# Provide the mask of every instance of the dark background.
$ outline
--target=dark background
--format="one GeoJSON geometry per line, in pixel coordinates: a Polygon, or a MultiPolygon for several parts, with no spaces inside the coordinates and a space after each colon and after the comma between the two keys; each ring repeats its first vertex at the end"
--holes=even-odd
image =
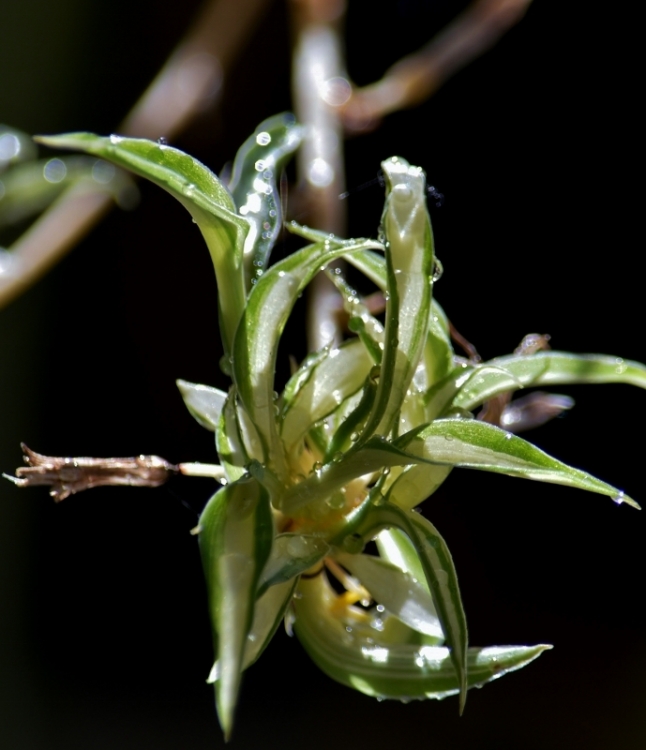
{"type": "MultiPolygon", "coordinates": [[[[374,178],[381,160],[396,153],[425,168],[431,181],[446,195],[445,206],[432,212],[438,252],[446,271],[435,292],[455,324],[488,357],[510,352],[527,332],[550,332],[554,348],[646,360],[642,329],[641,233],[642,163],[637,164],[637,20],[622,6],[536,2],[523,22],[493,50],[455,77],[425,105],[389,117],[379,130],[346,143],[348,186],[374,178]]],[[[379,704],[325,678],[283,631],[245,678],[233,748],[364,748],[399,742],[441,750],[553,750],[569,748],[639,750],[646,746],[646,618],[642,606],[645,530],[643,514],[580,491],[458,470],[424,508],[446,537],[458,568],[473,645],[552,642],[556,647],[528,668],[471,694],[462,719],[455,698],[441,703],[379,704]]],[[[211,664],[211,647],[201,569],[191,530],[212,486],[204,480],[179,480],[161,490],[100,489],[54,506],[44,489],[22,491],[0,484],[0,746],[20,750],[197,750],[223,746],[206,677],[211,664]]],[[[115,211],[48,276],[0,314],[0,470],[10,472],[21,462],[19,442],[53,455],[129,455],[154,452],[173,461],[214,460],[212,438],[189,417],[174,386],[175,377],[226,386],[220,373],[214,280],[207,251],[184,209],[156,187],[142,183],[140,208],[130,213],[115,211]]],[[[157,2],[5,0],[0,13],[0,120],[33,133],[78,130],[110,133],[159,68],[198,7],[194,0],[177,5],[157,2]]],[[[578,404],[570,414],[529,435],[541,448],[646,500],[642,447],[646,393],[625,386],[566,388],[578,404]]],[[[219,109],[206,113],[174,143],[218,171],[261,119],[289,107],[289,45],[285,3],[278,0],[228,78],[219,109]]],[[[391,2],[384,11],[368,0],[350,0],[347,33],[348,71],[358,83],[368,83],[403,54],[420,46],[465,4],[451,0],[391,2]]],[[[350,234],[375,236],[383,199],[377,187],[349,198],[350,234]]],[[[296,329],[289,329],[291,351],[304,353],[296,329]]]]}

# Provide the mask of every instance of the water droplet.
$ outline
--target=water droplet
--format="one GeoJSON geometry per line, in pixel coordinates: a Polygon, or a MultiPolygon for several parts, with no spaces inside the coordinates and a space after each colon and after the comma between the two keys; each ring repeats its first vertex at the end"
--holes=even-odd
{"type": "Polygon", "coordinates": [[[512,439],[513,435],[511,432],[509,432],[505,435],[505,439],[508,440],[512,439]]]}
{"type": "Polygon", "coordinates": [[[387,699],[386,698],[384,695],[378,695],[377,694],[376,699],[378,702],[382,702],[387,699]]]}
{"type": "Polygon", "coordinates": [[[168,141],[166,137],[162,136],[157,139],[158,146],[159,145],[162,150],[168,145],[168,141]]]}
{"type": "Polygon", "coordinates": [[[109,138],[110,142],[115,145],[120,143],[123,139],[124,138],[120,136],[115,134],[111,134],[109,138]]]}
{"type": "Polygon", "coordinates": [[[263,132],[257,134],[256,139],[256,143],[261,146],[267,146],[271,141],[271,135],[267,132],[263,131],[263,132]]]}
{"type": "Polygon", "coordinates": [[[345,497],[343,492],[336,492],[328,497],[326,501],[329,507],[334,510],[338,510],[342,509],[345,505],[345,497]]]}
{"type": "Polygon", "coordinates": [[[277,211],[273,209],[268,212],[270,217],[274,219],[277,215],[277,211]]]}
{"type": "Polygon", "coordinates": [[[385,607],[383,605],[379,604],[376,605],[376,609],[379,613],[383,613],[385,611],[385,607]]]}
{"type": "Polygon", "coordinates": [[[47,161],[43,169],[43,175],[46,181],[54,184],[59,183],[64,180],[67,174],[67,168],[64,162],[60,159],[55,158],[47,161]]]}
{"type": "Polygon", "coordinates": [[[335,464],[343,460],[344,456],[344,454],[340,451],[338,451],[333,455],[332,460],[335,464]]]}
{"type": "Polygon", "coordinates": [[[622,374],[627,370],[627,366],[624,361],[623,359],[618,357],[615,361],[616,365],[615,370],[616,374],[622,374]]]}
{"type": "Polygon", "coordinates": [[[619,491],[616,495],[612,497],[612,500],[618,505],[624,504],[623,503],[625,499],[625,494],[623,491],[619,491]]]}
{"type": "Polygon", "coordinates": [[[350,437],[351,442],[356,442],[359,438],[360,436],[358,432],[353,432],[350,437]]]}
{"type": "Polygon", "coordinates": [[[445,435],[445,440],[450,441],[452,441],[454,439],[452,435],[445,435]]]}
{"type": "Polygon", "coordinates": [[[434,264],[432,276],[432,282],[437,282],[441,277],[443,273],[443,266],[440,260],[436,256],[434,259],[434,264]]]}
{"type": "Polygon", "coordinates": [[[353,631],[353,630],[351,626],[346,626],[345,630],[347,631],[345,632],[352,633],[353,631]]]}

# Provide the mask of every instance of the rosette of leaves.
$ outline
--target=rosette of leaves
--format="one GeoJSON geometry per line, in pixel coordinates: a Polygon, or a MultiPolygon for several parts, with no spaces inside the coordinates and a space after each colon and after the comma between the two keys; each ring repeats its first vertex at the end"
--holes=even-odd
{"type": "Polygon", "coordinates": [[[216,269],[225,370],[233,381],[227,393],[208,386],[178,381],[184,400],[200,424],[213,431],[225,483],[210,499],[199,520],[199,540],[208,589],[216,659],[209,680],[215,684],[217,710],[225,736],[230,736],[242,672],[258,659],[284,617],[318,666],[336,680],[377,698],[420,699],[458,694],[462,710],[467,690],[528,664],[549,645],[468,648],[466,623],[453,559],[439,531],[416,508],[447,479],[455,466],[576,487],[639,507],[617,489],[583,471],[568,466],[506,430],[474,418],[474,411],[491,399],[525,387],[565,383],[624,382],[646,388],[646,367],[611,357],[545,351],[516,354],[479,364],[455,357],[446,316],[432,296],[437,266],[422,169],[394,156],[382,163],[387,193],[378,239],[343,239],[292,224],[287,227],[309,243],[285,259],[270,266],[270,254],[282,225],[276,182],[279,170],[301,141],[302,132],[289,116],[281,115],[262,123],[237,155],[228,187],[194,158],[164,144],[115,136],[105,138],[83,133],[39,139],[47,145],[84,151],[148,178],[175,196],[188,210],[204,236],[216,269]],[[370,279],[386,298],[384,319],[376,318],[339,272],[330,273],[346,308],[353,337],[310,354],[280,391],[274,376],[280,336],[296,301],[315,274],[340,257],[370,279]],[[374,539],[378,555],[363,551],[374,539]]]}

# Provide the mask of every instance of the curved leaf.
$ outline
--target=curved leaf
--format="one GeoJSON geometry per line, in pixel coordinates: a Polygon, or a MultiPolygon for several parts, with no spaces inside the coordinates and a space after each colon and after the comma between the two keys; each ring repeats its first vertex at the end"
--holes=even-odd
{"type": "Polygon", "coordinates": [[[426,339],[432,294],[434,255],[433,237],[425,197],[425,177],[422,170],[396,156],[381,163],[388,187],[388,191],[382,219],[382,229],[386,238],[386,264],[388,280],[384,350],[381,365],[381,374],[373,411],[359,441],[363,441],[375,434],[388,435],[396,425],[397,416],[420,359],[426,339]]]}
{"type": "Polygon", "coordinates": [[[369,354],[359,339],[353,339],[336,348],[325,350],[325,354],[318,356],[315,364],[309,369],[309,376],[307,380],[284,406],[281,417],[280,434],[288,454],[292,453],[293,449],[311,427],[332,412],[344,401],[359,390],[365,382],[373,363],[369,354]]]}
{"type": "Polygon", "coordinates": [[[228,394],[214,387],[193,383],[178,379],[176,383],[188,410],[200,425],[209,430],[215,432],[228,394]]]}
{"type": "Polygon", "coordinates": [[[225,352],[231,351],[233,338],[244,309],[246,296],[243,271],[243,249],[249,229],[248,221],[237,214],[232,197],[216,175],[196,159],[172,147],[144,139],[128,138],[116,135],[102,137],[89,133],[72,133],[58,136],[36,137],[37,142],[53,147],[78,150],[97,155],[152,181],[177,198],[191,214],[203,235],[214,263],[219,292],[220,320],[225,352]]]}
{"type": "Polygon", "coordinates": [[[431,597],[427,589],[412,576],[386,561],[372,555],[339,553],[334,556],[370,593],[374,600],[381,604],[392,614],[414,630],[435,639],[440,644],[444,639],[443,632],[431,597]]]}
{"type": "Polygon", "coordinates": [[[226,738],[231,734],[247,637],[253,623],[257,584],[270,552],[273,534],[272,516],[267,495],[255,480],[247,478],[222,488],[210,500],[200,518],[199,544],[207,583],[210,613],[217,644],[216,652],[221,671],[216,686],[216,701],[220,722],[226,738]]]}
{"type": "Polygon", "coordinates": [[[393,446],[429,462],[477,469],[546,482],[570,486],[609,496],[617,502],[624,502],[639,509],[638,504],[619,490],[587,473],[571,467],[548,455],[530,443],[506,431],[483,422],[465,419],[441,419],[411,432],[396,440],[393,446]]]}
{"type": "Polygon", "coordinates": [[[243,252],[247,291],[251,286],[251,279],[261,275],[267,267],[270,254],[282,227],[282,215],[280,198],[277,187],[277,181],[285,164],[301,143],[303,131],[302,127],[296,124],[294,116],[287,112],[272,117],[262,122],[240,148],[235,159],[229,189],[240,214],[248,220],[251,229],[246,239],[243,252]]]}
{"type": "Polygon", "coordinates": [[[329,241],[305,247],[270,268],[257,282],[251,292],[235,339],[233,368],[234,378],[246,410],[257,429],[265,451],[264,461],[283,481],[288,473],[278,434],[276,421],[278,405],[274,393],[274,376],[278,343],[288,317],[298,297],[320,268],[345,253],[349,253],[369,247],[379,247],[378,243],[368,240],[358,240],[354,242],[329,241]]]}
{"type": "Polygon", "coordinates": [[[466,699],[467,681],[467,665],[466,661],[468,638],[466,619],[463,608],[455,568],[448,547],[439,532],[426,518],[412,511],[405,511],[390,503],[386,503],[376,508],[368,515],[357,533],[367,538],[371,538],[379,531],[393,527],[405,533],[412,543],[418,556],[440,620],[443,633],[450,648],[450,656],[456,671],[460,688],[460,713],[462,713],[466,699]]]}
{"type": "MultiPolygon", "coordinates": [[[[378,630],[372,629],[369,635],[353,623],[334,614],[338,609],[334,593],[319,576],[312,580],[301,580],[298,590],[300,598],[294,600],[295,620],[294,629],[297,636],[314,662],[330,677],[367,695],[381,699],[388,698],[403,700],[420,699],[440,699],[459,693],[460,685],[448,648],[408,643],[387,643],[382,641],[378,630]]],[[[468,688],[477,687],[528,664],[551,646],[540,645],[531,647],[509,646],[467,650],[468,688]]]]}
{"type": "Polygon", "coordinates": [[[454,405],[460,408],[471,410],[497,395],[525,387],[553,385],[607,383],[624,383],[646,389],[646,366],[637,362],[607,355],[590,354],[580,355],[554,351],[543,351],[530,355],[513,355],[498,358],[475,368],[470,378],[464,383],[454,399],[454,405]]]}

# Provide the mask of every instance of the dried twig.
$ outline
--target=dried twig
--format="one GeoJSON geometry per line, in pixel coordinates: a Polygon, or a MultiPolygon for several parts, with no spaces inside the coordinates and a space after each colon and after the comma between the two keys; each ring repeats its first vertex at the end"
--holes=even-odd
{"type": "Polygon", "coordinates": [[[130,458],[91,458],[85,457],[67,458],[46,456],[31,450],[23,443],[21,445],[27,466],[18,468],[15,476],[2,475],[20,487],[43,485],[51,487],[50,494],[58,503],[71,495],[94,487],[112,485],[147,487],[156,487],[162,485],[172,476],[178,473],[179,467],[173,465],[158,456],[141,456],[130,458]]]}

